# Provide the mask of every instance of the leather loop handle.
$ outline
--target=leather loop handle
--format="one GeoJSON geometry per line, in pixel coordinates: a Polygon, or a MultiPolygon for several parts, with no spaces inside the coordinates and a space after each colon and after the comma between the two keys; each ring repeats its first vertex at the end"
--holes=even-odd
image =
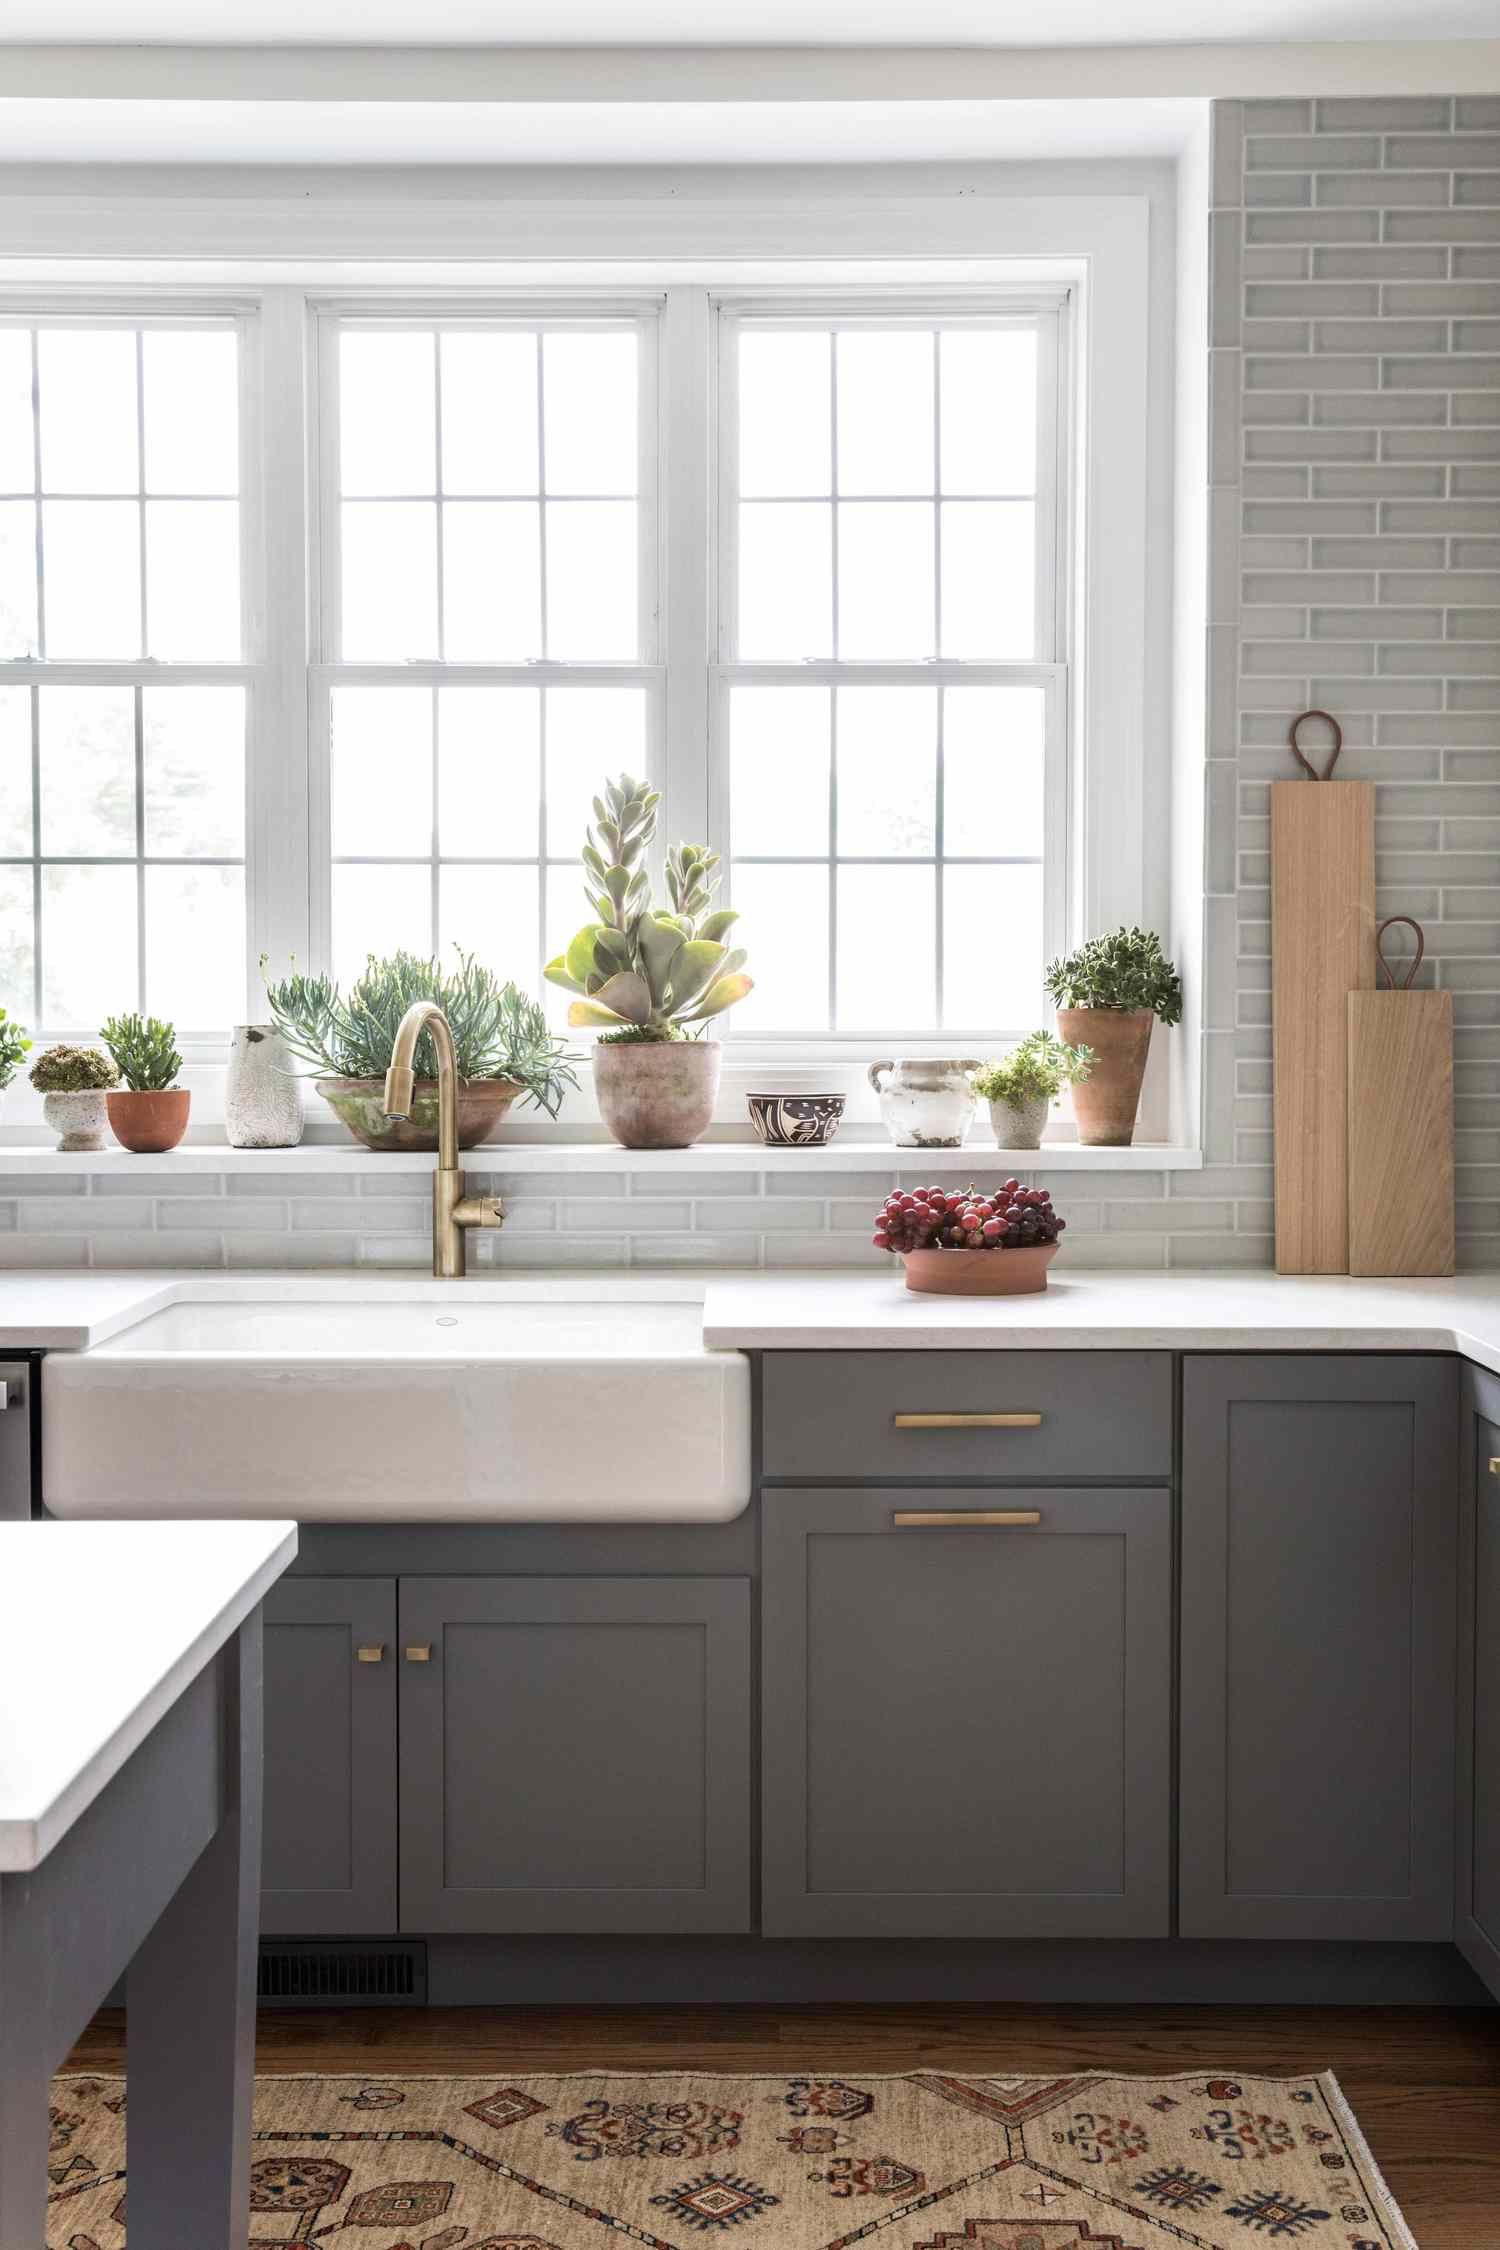
{"type": "Polygon", "coordinates": [[[1376,935],[1378,966],[1383,969],[1391,990],[1411,990],[1425,953],[1425,934],[1419,922],[1407,915],[1389,917],[1379,925],[1376,935]],[[1406,925],[1416,936],[1416,952],[1408,964],[1405,976],[1399,979],[1384,950],[1382,941],[1387,930],[1399,924],[1406,925]]]}
{"type": "Polygon", "coordinates": [[[1304,711],[1290,724],[1288,742],[1294,756],[1310,779],[1328,781],[1332,776],[1343,746],[1342,731],[1338,721],[1326,710],[1315,708],[1304,711]],[[1332,730],[1334,739],[1332,751],[1321,774],[1299,747],[1299,729],[1308,719],[1322,719],[1332,730]]]}

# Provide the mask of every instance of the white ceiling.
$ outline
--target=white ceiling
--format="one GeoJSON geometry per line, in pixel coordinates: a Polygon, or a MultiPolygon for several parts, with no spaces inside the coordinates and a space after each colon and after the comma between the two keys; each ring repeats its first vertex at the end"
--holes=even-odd
{"type": "Polygon", "coordinates": [[[1497,33],[1497,0],[1054,0],[1039,9],[1032,0],[710,0],[573,0],[209,0],[2,0],[0,43],[336,44],[395,45],[975,46],[1133,45],[1149,43],[1491,38],[1497,33]]]}

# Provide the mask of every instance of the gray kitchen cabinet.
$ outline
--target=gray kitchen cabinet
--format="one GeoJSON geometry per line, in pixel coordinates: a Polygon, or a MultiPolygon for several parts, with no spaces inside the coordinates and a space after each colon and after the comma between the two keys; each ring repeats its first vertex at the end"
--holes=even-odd
{"type": "Polygon", "coordinates": [[[1185,1362],[1182,1470],[1179,1932],[1190,1938],[1444,1940],[1453,1937],[1454,1733],[1458,1381],[1456,1363],[1422,1356],[1193,1356],[1185,1362]]]}
{"type": "Polygon", "coordinates": [[[744,1578],[406,1578],[400,1584],[401,1927],[413,1933],[741,1932],[750,1927],[750,1587],[744,1578]]]}
{"type": "MultiPolygon", "coordinates": [[[[1492,1992],[1500,1998],[1500,1422],[1471,1411],[1465,1418],[1474,1440],[1468,1462],[1461,1539],[1458,1872],[1455,1932],[1460,1949],[1492,1992]]],[[[1492,1393],[1497,1389],[1491,1378],[1470,1377],[1492,1393]]]]}
{"type": "Polygon", "coordinates": [[[264,1788],[261,1929],[271,1934],[354,1935],[394,1932],[397,1928],[396,1591],[394,1578],[284,1577],[266,1597],[264,1616],[264,1788]]]}
{"type": "Polygon", "coordinates": [[[763,1499],[763,1929],[768,1936],[1157,1936],[1169,1932],[1171,1713],[1171,1504],[1166,1488],[927,1488],[768,1490],[763,1499]]]}

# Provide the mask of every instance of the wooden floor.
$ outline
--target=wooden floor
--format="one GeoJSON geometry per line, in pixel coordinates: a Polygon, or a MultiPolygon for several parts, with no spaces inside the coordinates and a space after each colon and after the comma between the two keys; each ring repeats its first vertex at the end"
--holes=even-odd
{"type": "MultiPolygon", "coordinates": [[[[875,2008],[647,2010],[363,2010],[261,2012],[257,2064],[261,2071],[516,2073],[581,2068],[751,2070],[866,2068],[891,2071],[945,2064],[977,2070],[1038,2072],[1100,2067],[1129,2073],[1217,2068],[1275,2075],[1329,2069],[1336,2073],[1422,2250],[1500,2250],[1500,2011],[1400,2009],[875,2008]]],[[[123,2068],[124,2018],[106,2012],[74,2051],[72,2068],[123,2068]]]]}

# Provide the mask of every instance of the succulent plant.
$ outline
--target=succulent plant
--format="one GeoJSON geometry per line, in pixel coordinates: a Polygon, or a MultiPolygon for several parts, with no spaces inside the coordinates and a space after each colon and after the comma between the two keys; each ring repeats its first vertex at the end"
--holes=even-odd
{"type": "Polygon", "coordinates": [[[97,1049],[58,1045],[45,1050],[31,1067],[29,1077],[32,1087],[43,1093],[96,1091],[113,1087],[118,1083],[119,1072],[111,1059],[97,1049]]]}
{"type": "Polygon", "coordinates": [[[30,1051],[32,1043],[21,1025],[10,1020],[5,1009],[0,1006],[0,1091],[9,1085],[15,1076],[25,1055],[30,1051]]]}
{"type": "Polygon", "coordinates": [[[705,844],[679,843],[665,858],[670,910],[655,909],[645,858],[655,834],[659,793],[624,774],[593,801],[595,818],[582,851],[586,895],[597,919],[581,928],[567,950],[546,966],[546,979],[576,994],[568,1015],[574,1028],[596,1028],[621,1041],[662,1042],[682,1038],[740,1000],[752,989],[752,980],[741,972],[746,955],[722,942],[738,916],[731,910],[713,907],[720,859],[705,844]]]}
{"type": "Polygon", "coordinates": [[[975,1077],[974,1090],[982,1099],[1017,1106],[1035,1099],[1055,1097],[1064,1087],[1081,1083],[1091,1075],[1095,1058],[1091,1047],[1068,1045],[1043,1028],[1026,1035],[1008,1054],[975,1077]]]}
{"type": "Polygon", "coordinates": [[[167,1091],[175,1085],[182,1059],[174,1044],[174,1026],[155,1018],[131,1014],[107,1020],[101,1027],[100,1036],[128,1090],[139,1093],[167,1091]]]}
{"type": "Polygon", "coordinates": [[[1048,965],[1045,986],[1060,1008],[1130,1011],[1148,1009],[1169,1027],[1181,1020],[1182,986],[1174,965],[1165,958],[1159,936],[1136,927],[1122,928],[1092,940],[1048,965]]]}

